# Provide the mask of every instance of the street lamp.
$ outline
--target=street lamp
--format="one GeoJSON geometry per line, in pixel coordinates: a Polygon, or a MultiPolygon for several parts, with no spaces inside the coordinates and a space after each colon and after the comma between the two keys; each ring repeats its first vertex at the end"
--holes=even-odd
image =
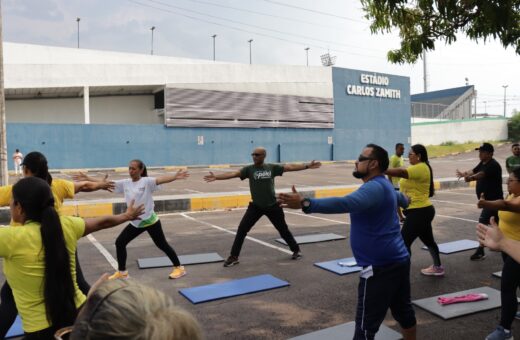
{"type": "Polygon", "coordinates": [[[253,39],[249,39],[251,40],[248,40],[249,44],[249,50],[250,58],[249,58],[250,60],[250,64],[252,64],[252,43],[253,39]]]}
{"type": "Polygon", "coordinates": [[[308,57],[309,49],[311,48],[307,47],[305,48],[306,54],[306,63],[307,67],[309,65],[308,61],[308,57]]]}
{"type": "Polygon", "coordinates": [[[215,55],[215,38],[218,36],[215,34],[211,36],[213,39],[213,61],[215,61],[216,60],[215,55]]]}
{"type": "Polygon", "coordinates": [[[155,26],[153,26],[150,28],[151,32],[151,55],[155,54],[153,52],[153,38],[154,34],[155,26]]]}
{"type": "Polygon", "coordinates": [[[509,85],[504,85],[502,86],[504,89],[504,117],[506,117],[506,90],[508,86],[509,85]]]}
{"type": "Polygon", "coordinates": [[[80,20],[81,20],[78,16],[76,20],[77,22],[77,48],[81,47],[80,46],[80,41],[79,30],[80,20]]]}

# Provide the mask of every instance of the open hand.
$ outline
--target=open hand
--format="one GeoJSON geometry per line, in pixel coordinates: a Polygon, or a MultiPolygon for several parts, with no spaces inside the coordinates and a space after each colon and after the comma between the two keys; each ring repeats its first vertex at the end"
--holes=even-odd
{"type": "Polygon", "coordinates": [[[296,190],[294,184],[292,187],[292,193],[280,193],[278,199],[278,203],[279,203],[281,207],[287,207],[293,209],[299,209],[302,207],[301,202],[304,198],[296,190]]]}
{"type": "Polygon", "coordinates": [[[204,176],[204,180],[209,183],[210,182],[212,182],[216,180],[216,177],[213,172],[211,172],[210,170],[209,175],[204,176]]]}

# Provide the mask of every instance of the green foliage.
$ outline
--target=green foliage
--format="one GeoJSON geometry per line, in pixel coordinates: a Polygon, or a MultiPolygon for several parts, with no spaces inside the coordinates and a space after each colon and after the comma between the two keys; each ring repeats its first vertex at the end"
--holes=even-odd
{"type": "Polygon", "coordinates": [[[456,144],[454,141],[447,141],[440,144],[442,146],[452,146],[456,144]]]}
{"type": "Polygon", "coordinates": [[[456,39],[456,34],[461,32],[474,41],[492,39],[498,39],[505,48],[511,45],[520,55],[520,0],[360,0],[367,18],[372,21],[371,28],[372,33],[380,33],[390,32],[392,28],[398,28],[401,39],[400,49],[393,50],[388,52],[388,60],[394,63],[415,63],[423,51],[434,50],[437,39],[451,45],[456,39]]]}
{"type": "Polygon", "coordinates": [[[508,123],[508,136],[509,140],[514,141],[519,141],[520,139],[520,113],[516,112],[511,118],[508,123]]]}

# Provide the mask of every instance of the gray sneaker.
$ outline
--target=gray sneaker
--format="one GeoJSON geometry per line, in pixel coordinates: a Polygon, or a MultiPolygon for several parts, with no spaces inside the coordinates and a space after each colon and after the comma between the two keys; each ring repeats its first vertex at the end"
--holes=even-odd
{"type": "Polygon", "coordinates": [[[225,267],[230,267],[239,264],[239,262],[238,257],[234,256],[229,256],[225,261],[223,265],[225,267]]]}
{"type": "Polygon", "coordinates": [[[502,326],[498,326],[494,331],[485,338],[487,340],[513,340],[513,336],[511,331],[506,331],[502,326]]]}

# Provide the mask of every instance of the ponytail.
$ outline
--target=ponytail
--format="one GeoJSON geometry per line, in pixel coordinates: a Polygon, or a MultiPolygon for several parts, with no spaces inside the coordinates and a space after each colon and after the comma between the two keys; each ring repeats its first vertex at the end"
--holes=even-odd
{"type": "Polygon", "coordinates": [[[433,171],[430,165],[428,158],[427,150],[423,145],[419,144],[414,144],[411,148],[415,154],[420,156],[420,161],[426,163],[429,169],[430,173],[430,178],[429,197],[433,197],[435,193],[433,175],[433,171]]]}
{"type": "Polygon", "coordinates": [[[54,329],[72,325],[76,316],[76,308],[74,299],[75,291],[71,271],[71,263],[59,217],[54,207],[54,199],[49,186],[44,180],[36,177],[28,177],[22,179],[13,186],[13,200],[21,205],[27,219],[40,223],[40,230],[44,255],[44,261],[45,265],[44,274],[43,293],[47,319],[54,329]]]}

